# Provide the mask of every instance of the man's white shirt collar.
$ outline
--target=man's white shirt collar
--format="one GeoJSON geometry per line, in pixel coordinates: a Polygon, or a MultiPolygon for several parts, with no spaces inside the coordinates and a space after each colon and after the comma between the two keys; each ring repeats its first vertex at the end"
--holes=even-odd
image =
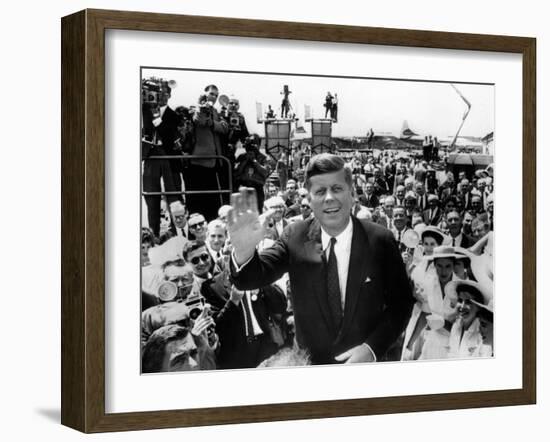
{"type": "MultiPolygon", "coordinates": [[[[347,226],[340,234],[335,237],[338,244],[351,244],[352,237],[353,231],[353,224],[350,216],[347,226]]],[[[322,248],[325,252],[329,247],[332,236],[330,235],[321,227],[321,232],[322,248]]]]}

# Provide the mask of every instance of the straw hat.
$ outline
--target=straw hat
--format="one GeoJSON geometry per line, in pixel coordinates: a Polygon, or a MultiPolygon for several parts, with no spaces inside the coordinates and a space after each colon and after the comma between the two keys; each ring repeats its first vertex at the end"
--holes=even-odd
{"type": "Polygon", "coordinates": [[[449,258],[456,259],[460,259],[462,256],[455,252],[455,247],[442,245],[434,248],[432,255],[425,257],[431,261],[437,259],[449,258]]]}
{"type": "Polygon", "coordinates": [[[482,295],[483,299],[482,303],[472,299],[472,303],[492,313],[493,313],[493,295],[491,290],[478,282],[467,280],[452,280],[444,287],[445,295],[445,303],[447,307],[452,308],[456,303],[458,299],[458,291],[470,287],[478,291],[482,295]]]}

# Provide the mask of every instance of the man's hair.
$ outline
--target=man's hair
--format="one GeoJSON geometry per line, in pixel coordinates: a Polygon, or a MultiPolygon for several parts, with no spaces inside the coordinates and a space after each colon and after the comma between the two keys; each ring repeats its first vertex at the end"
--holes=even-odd
{"type": "Polygon", "coordinates": [[[284,206],[285,204],[284,200],[279,196],[275,196],[268,198],[264,203],[265,207],[270,208],[276,206],[284,206]]]}
{"type": "Polygon", "coordinates": [[[188,258],[189,254],[196,250],[200,249],[202,247],[206,247],[206,243],[204,241],[200,240],[193,240],[188,242],[183,246],[182,255],[186,261],[188,258]]]}
{"type": "Polygon", "coordinates": [[[305,350],[295,346],[292,348],[284,348],[269,358],[263,361],[257,368],[276,367],[303,366],[312,365],[309,353],[305,350]]]}
{"type": "Polygon", "coordinates": [[[393,208],[394,215],[396,210],[402,210],[405,215],[406,215],[406,208],[402,205],[398,205],[394,207],[393,208]]]}
{"type": "Polygon", "coordinates": [[[447,211],[446,217],[448,218],[450,214],[455,213],[456,213],[461,221],[463,219],[463,217],[457,209],[455,208],[456,209],[451,209],[448,213],[447,211]]]}
{"type": "Polygon", "coordinates": [[[184,338],[189,334],[189,329],[178,325],[172,324],[159,328],[153,332],[147,341],[143,349],[142,356],[142,373],[157,373],[162,371],[162,366],[165,354],[165,350],[168,343],[175,340],[184,338]]]}
{"type": "Polygon", "coordinates": [[[450,202],[452,202],[456,207],[459,203],[458,198],[453,195],[449,195],[443,202],[443,207],[444,207],[450,202]]]}
{"type": "Polygon", "coordinates": [[[353,186],[352,170],[348,167],[346,165],[345,161],[340,157],[336,155],[327,153],[324,153],[313,156],[307,166],[305,173],[305,186],[309,191],[311,187],[311,183],[310,179],[315,176],[345,170],[345,180],[351,190],[353,186]]]}
{"type": "Polygon", "coordinates": [[[217,86],[213,84],[211,84],[207,85],[204,89],[204,92],[207,92],[209,88],[210,90],[211,88],[217,90],[218,90],[218,87],[217,86]]]}
{"type": "Polygon", "coordinates": [[[177,266],[181,267],[185,266],[185,261],[182,259],[179,259],[175,260],[170,260],[163,263],[161,267],[163,271],[168,267],[171,266],[177,266]]]}
{"type": "Polygon", "coordinates": [[[223,230],[225,235],[226,233],[226,226],[224,222],[220,220],[216,219],[215,219],[208,224],[207,229],[209,235],[214,229],[219,228],[223,230]]]}

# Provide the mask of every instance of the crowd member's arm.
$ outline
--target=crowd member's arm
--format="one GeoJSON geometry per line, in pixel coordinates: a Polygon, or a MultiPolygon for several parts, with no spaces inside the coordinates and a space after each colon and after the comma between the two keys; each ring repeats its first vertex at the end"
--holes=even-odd
{"type": "Polygon", "coordinates": [[[213,118],[212,116],[213,126],[214,132],[221,134],[227,134],[229,131],[229,127],[227,123],[224,119],[220,118],[216,111],[214,109],[213,111],[213,118]]]}

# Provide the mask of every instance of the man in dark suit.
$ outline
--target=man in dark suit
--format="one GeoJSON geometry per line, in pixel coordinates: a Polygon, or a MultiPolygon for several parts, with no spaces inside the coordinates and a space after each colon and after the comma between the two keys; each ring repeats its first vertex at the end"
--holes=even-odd
{"type": "Polygon", "coordinates": [[[277,352],[280,343],[274,342],[271,331],[277,316],[281,318],[286,310],[287,302],[283,292],[275,283],[255,290],[241,291],[232,286],[230,297],[240,299],[238,313],[233,322],[222,323],[217,326],[217,331],[220,336],[221,345],[218,357],[218,368],[224,369],[247,368],[254,368],[277,352]]]}
{"type": "Polygon", "coordinates": [[[289,223],[287,219],[284,218],[286,207],[284,200],[280,196],[275,196],[265,201],[265,206],[267,210],[271,212],[271,221],[273,222],[272,231],[273,235],[273,239],[278,239],[282,234],[284,230],[289,223]]]}
{"type": "Polygon", "coordinates": [[[423,214],[424,220],[425,225],[432,225],[436,226],[440,223],[442,216],[442,211],[439,205],[439,198],[433,194],[429,194],[428,197],[428,209],[425,210],[423,214]]]}
{"type": "Polygon", "coordinates": [[[213,276],[209,269],[212,261],[205,243],[201,241],[191,241],[184,247],[183,254],[192,269],[194,277],[194,285],[192,292],[199,292],[211,306],[212,314],[216,324],[216,330],[221,344],[217,356],[217,367],[222,369],[251,368],[255,367],[276,352],[278,347],[270,333],[270,327],[275,315],[281,315],[286,311],[287,302],[282,290],[276,286],[269,286],[253,291],[241,291],[233,289],[223,273],[213,276]]]}
{"type": "Polygon", "coordinates": [[[450,239],[450,245],[454,247],[461,247],[467,249],[475,244],[475,239],[462,231],[463,225],[462,218],[457,210],[450,210],[446,215],[446,222],[450,239]]]}
{"type": "MultiPolygon", "coordinates": [[[[181,136],[177,129],[180,119],[168,105],[168,101],[171,96],[171,88],[163,83],[162,90],[156,103],[143,102],[142,107],[143,124],[142,135],[142,158],[144,162],[143,171],[143,191],[148,192],[161,192],[161,177],[164,184],[165,191],[181,191],[181,178],[179,174],[181,167],[181,160],[157,160],[149,159],[150,156],[156,156],[175,155],[175,143],[181,136]]],[[[144,197],[147,205],[149,226],[157,237],[160,235],[161,195],[148,195],[144,197]]],[[[166,199],[170,203],[182,198],[170,194],[166,199]]]]}
{"type": "Polygon", "coordinates": [[[186,206],[179,201],[175,201],[169,205],[170,209],[171,219],[172,220],[169,231],[170,230],[174,236],[179,236],[187,238],[189,237],[189,229],[187,225],[187,218],[188,214],[186,206]]]}
{"type": "Polygon", "coordinates": [[[359,196],[359,203],[367,208],[374,209],[379,206],[379,200],[375,193],[374,184],[371,182],[367,182],[364,187],[364,193],[359,196]]]}
{"type": "Polygon", "coordinates": [[[383,359],[388,349],[398,338],[408,321],[413,303],[405,268],[391,232],[373,223],[358,220],[349,214],[353,204],[352,175],[341,157],[330,154],[321,154],[311,159],[306,171],[306,185],[314,214],[314,219],[294,223],[287,227],[282,236],[273,246],[258,253],[255,248],[263,236],[263,227],[256,212],[253,192],[243,191],[232,196],[233,209],[228,218],[230,235],[234,249],[231,262],[235,286],[248,290],[270,284],[288,271],[289,275],[297,343],[311,353],[313,364],[372,362],[383,359]]]}

